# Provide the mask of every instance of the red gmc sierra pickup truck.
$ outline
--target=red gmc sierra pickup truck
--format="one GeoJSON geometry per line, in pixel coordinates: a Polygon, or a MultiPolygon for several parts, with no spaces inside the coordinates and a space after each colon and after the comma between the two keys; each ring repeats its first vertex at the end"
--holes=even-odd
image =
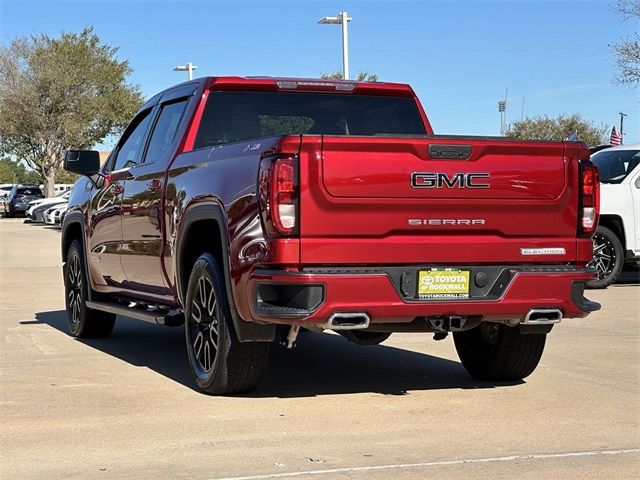
{"type": "Polygon", "coordinates": [[[592,236],[598,224],[599,175],[582,143],[519,141],[503,138],[435,135],[414,91],[405,84],[273,78],[207,77],[184,83],[157,94],[141,108],[102,167],[96,151],[70,150],[65,157],[65,169],[85,175],[73,187],[61,235],[66,307],[71,334],[80,337],[103,337],[112,332],[116,314],[166,325],[184,325],[189,362],[199,388],[211,394],[230,394],[254,390],[265,370],[270,342],[278,339],[293,346],[300,328],[335,331],[357,344],[377,344],[394,332],[431,332],[437,340],[451,332],[462,364],[474,378],[492,380],[517,380],[530,374],[540,361],[547,333],[563,318],[580,318],[601,307],[583,296],[585,283],[596,276],[587,265],[592,259],[592,236]]]}

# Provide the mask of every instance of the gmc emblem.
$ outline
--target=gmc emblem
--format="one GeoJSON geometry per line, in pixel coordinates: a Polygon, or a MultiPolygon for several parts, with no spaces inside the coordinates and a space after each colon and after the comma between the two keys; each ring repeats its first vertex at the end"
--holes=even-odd
{"type": "Polygon", "coordinates": [[[491,187],[488,183],[482,183],[480,179],[486,179],[490,178],[490,173],[457,173],[451,176],[440,172],[415,172],[411,174],[411,186],[414,188],[458,188],[483,189],[491,187]]]}

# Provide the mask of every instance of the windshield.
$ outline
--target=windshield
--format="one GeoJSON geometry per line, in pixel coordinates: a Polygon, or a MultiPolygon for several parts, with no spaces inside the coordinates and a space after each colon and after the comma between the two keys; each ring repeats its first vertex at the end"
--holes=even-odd
{"type": "Polygon", "coordinates": [[[209,97],[195,142],[195,148],[199,148],[267,136],[289,134],[353,135],[364,136],[389,135],[426,135],[426,130],[414,98],[339,94],[288,92],[213,92],[209,97]]]}
{"type": "Polygon", "coordinates": [[[591,160],[596,164],[599,170],[600,180],[603,183],[609,183],[614,184],[621,183],[636,167],[640,162],[640,150],[602,150],[591,156],[591,160]]]}

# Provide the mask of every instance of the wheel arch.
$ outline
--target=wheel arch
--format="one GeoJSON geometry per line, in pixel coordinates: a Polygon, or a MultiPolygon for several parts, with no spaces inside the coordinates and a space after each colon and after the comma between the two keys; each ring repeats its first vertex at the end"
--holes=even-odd
{"type": "Polygon", "coordinates": [[[624,223],[622,219],[619,215],[605,214],[600,216],[599,225],[607,228],[613,232],[617,236],[621,243],[624,251],[626,250],[626,241],[625,236],[624,223]]]}
{"type": "Polygon", "coordinates": [[[87,289],[88,300],[92,300],[92,283],[90,273],[88,266],[87,257],[86,238],[84,225],[84,215],[79,211],[71,211],[65,217],[62,225],[61,240],[61,250],[62,262],[65,263],[68,251],[72,243],[75,239],[79,239],[84,259],[83,263],[85,272],[85,276],[88,280],[88,291],[87,289]]]}
{"type": "Polygon", "coordinates": [[[84,251],[86,251],[85,246],[85,241],[83,215],[79,212],[71,212],[66,215],[63,223],[61,237],[61,251],[62,261],[65,262],[68,250],[74,239],[78,238],[81,242],[84,251]]]}
{"type": "Polygon", "coordinates": [[[272,341],[275,337],[275,326],[258,324],[245,321],[240,317],[236,309],[230,272],[230,259],[226,218],[222,206],[212,200],[210,203],[200,204],[188,207],[181,220],[176,240],[176,283],[177,291],[180,302],[184,308],[187,287],[192,266],[200,255],[205,252],[211,253],[222,266],[225,279],[225,286],[237,339],[242,342],[261,341],[272,341]]]}

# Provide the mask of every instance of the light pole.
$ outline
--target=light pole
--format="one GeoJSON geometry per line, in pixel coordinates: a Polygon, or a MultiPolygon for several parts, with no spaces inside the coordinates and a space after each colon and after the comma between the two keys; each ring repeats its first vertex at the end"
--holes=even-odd
{"type": "Polygon", "coordinates": [[[348,81],[349,77],[349,70],[348,47],[348,22],[352,20],[352,18],[348,16],[347,12],[339,12],[338,16],[334,17],[325,17],[318,20],[318,24],[337,24],[342,25],[342,35],[343,57],[343,78],[348,81]]]}
{"type": "MultiPolygon", "coordinates": [[[[500,114],[501,120],[501,135],[504,135],[506,124],[507,107],[508,105],[507,101],[508,93],[508,86],[505,92],[505,96],[504,100],[498,101],[498,110],[500,114]]],[[[523,98],[523,107],[524,105],[524,96],[523,98]]]]}
{"type": "Polygon", "coordinates": [[[193,70],[197,69],[197,66],[192,64],[192,62],[189,62],[185,65],[179,65],[174,68],[173,71],[187,71],[188,73],[188,79],[191,80],[193,79],[193,70]]]}
{"type": "Polygon", "coordinates": [[[628,115],[623,112],[619,112],[620,118],[620,134],[621,146],[624,142],[622,141],[624,140],[623,135],[623,127],[624,117],[626,117],[628,115]]]}

